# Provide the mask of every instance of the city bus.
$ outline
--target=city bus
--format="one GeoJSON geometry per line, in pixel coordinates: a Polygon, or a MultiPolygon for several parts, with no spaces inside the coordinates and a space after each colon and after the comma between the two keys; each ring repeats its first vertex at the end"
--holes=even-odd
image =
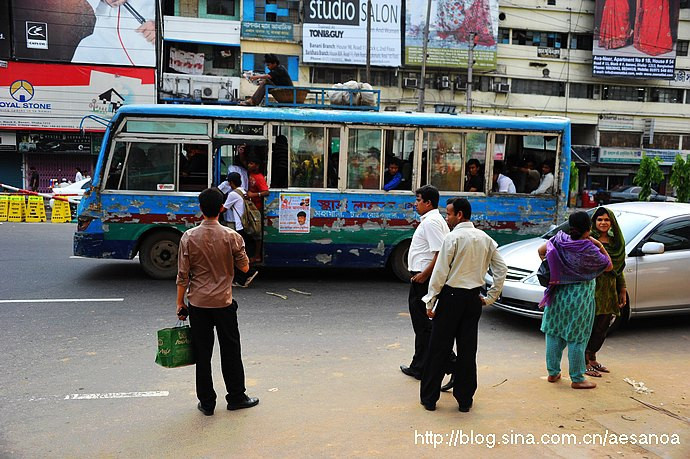
{"type": "Polygon", "coordinates": [[[260,163],[271,192],[263,200],[263,236],[259,265],[273,267],[329,267],[362,268],[389,267],[398,278],[408,280],[406,253],[419,218],[414,206],[416,188],[429,183],[440,189],[442,213],[449,198],[460,196],[468,198],[473,208],[472,221],[501,244],[541,234],[564,218],[570,175],[570,122],[567,118],[547,117],[520,118],[479,115],[222,106],[159,105],[131,105],[120,108],[107,127],[92,183],[79,204],[77,229],[74,235],[75,256],[128,260],[138,256],[144,272],[153,278],[170,278],[176,276],[178,243],[183,232],[202,221],[197,199],[199,191],[222,183],[231,164],[245,166],[248,158],[260,163]],[[535,195],[527,183],[543,163],[550,163],[555,185],[546,192],[535,195]],[[495,176],[500,169],[499,183],[508,177],[515,184],[509,191],[497,192],[495,176]]]}

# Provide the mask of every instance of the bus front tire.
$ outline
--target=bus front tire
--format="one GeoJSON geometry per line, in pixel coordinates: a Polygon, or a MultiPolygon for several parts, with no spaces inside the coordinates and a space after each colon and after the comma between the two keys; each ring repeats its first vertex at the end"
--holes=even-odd
{"type": "Polygon", "coordinates": [[[142,241],[139,254],[140,263],[142,268],[147,275],[155,279],[170,279],[175,277],[177,273],[177,263],[179,243],[181,235],[170,231],[158,231],[148,236],[142,241]]]}
{"type": "Polygon", "coordinates": [[[400,280],[409,284],[410,278],[410,274],[407,263],[408,253],[411,241],[410,240],[406,240],[397,245],[391,254],[389,260],[389,266],[395,276],[400,280]]]}

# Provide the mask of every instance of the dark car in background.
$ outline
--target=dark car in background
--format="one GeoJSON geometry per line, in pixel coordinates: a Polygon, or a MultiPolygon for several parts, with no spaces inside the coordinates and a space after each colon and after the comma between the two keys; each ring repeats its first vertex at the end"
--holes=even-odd
{"type": "MultiPolygon", "coordinates": [[[[600,191],[595,196],[596,201],[601,204],[610,204],[614,203],[639,201],[639,194],[641,190],[641,186],[629,185],[619,185],[608,191],[600,191]]],[[[676,198],[663,195],[652,189],[649,201],[656,202],[675,202],[676,198]]]]}

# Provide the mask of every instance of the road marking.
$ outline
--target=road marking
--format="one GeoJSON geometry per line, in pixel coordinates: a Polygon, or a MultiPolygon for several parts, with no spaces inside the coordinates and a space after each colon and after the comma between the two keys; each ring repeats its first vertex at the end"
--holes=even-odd
{"type": "Polygon", "coordinates": [[[146,391],[142,392],[132,392],[110,393],[77,394],[70,394],[65,396],[63,400],[84,400],[107,399],[135,398],[158,397],[167,397],[170,393],[167,391],[146,391]]]}
{"type": "MultiPolygon", "coordinates": [[[[78,256],[71,256],[68,258],[73,259],[93,259],[89,257],[78,256]]],[[[139,255],[135,255],[132,259],[133,260],[137,260],[139,259],[139,255]]],[[[1,222],[0,224],[2,224],[1,222]]]]}
{"type": "Polygon", "coordinates": [[[5,303],[44,303],[85,302],[120,302],[124,301],[124,298],[109,298],[91,299],[77,298],[71,299],[67,298],[65,299],[32,299],[10,300],[0,300],[0,304],[5,303]]]}

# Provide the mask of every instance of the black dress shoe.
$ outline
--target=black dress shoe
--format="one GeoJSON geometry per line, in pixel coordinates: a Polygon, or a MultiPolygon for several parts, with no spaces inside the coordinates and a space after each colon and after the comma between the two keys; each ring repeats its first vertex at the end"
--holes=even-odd
{"type": "Polygon", "coordinates": [[[421,380],[421,372],[405,365],[400,365],[400,370],[406,375],[413,377],[418,380],[421,380]]]}
{"type": "Polygon", "coordinates": [[[440,390],[443,392],[446,392],[450,390],[454,387],[455,380],[455,376],[453,375],[451,375],[451,377],[448,383],[442,386],[440,390]]]}
{"type": "Polygon", "coordinates": [[[244,400],[238,402],[228,403],[227,408],[229,410],[236,410],[248,408],[255,406],[259,403],[259,399],[255,397],[249,397],[244,394],[244,400]]]}
{"type": "Polygon", "coordinates": [[[198,410],[202,412],[204,415],[208,416],[212,416],[214,413],[214,409],[207,409],[202,406],[201,402],[199,402],[197,406],[198,410]]]}
{"type": "Polygon", "coordinates": [[[436,407],[436,405],[435,403],[429,404],[423,403],[425,402],[420,402],[420,404],[422,404],[426,410],[431,411],[435,411],[436,407]]]}
{"type": "Polygon", "coordinates": [[[462,412],[469,412],[471,408],[473,403],[471,401],[469,404],[465,405],[460,405],[459,407],[459,411],[462,412]]]}

